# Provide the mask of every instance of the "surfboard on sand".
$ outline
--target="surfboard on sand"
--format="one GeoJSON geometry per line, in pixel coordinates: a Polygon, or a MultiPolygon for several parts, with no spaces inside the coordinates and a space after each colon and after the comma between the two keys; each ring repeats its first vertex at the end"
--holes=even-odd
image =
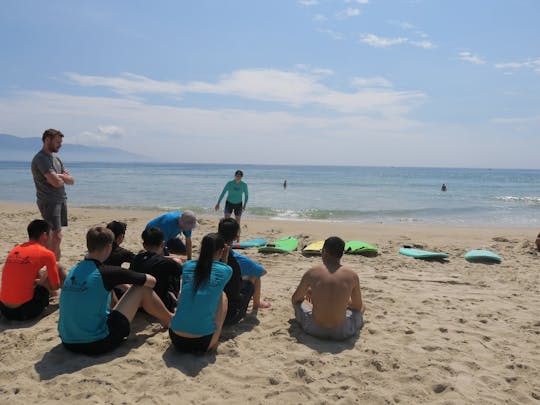
{"type": "Polygon", "coordinates": [[[266,243],[266,239],[260,238],[255,238],[257,239],[252,239],[240,242],[241,243],[233,243],[232,246],[233,249],[248,249],[248,248],[264,246],[266,243]]]}
{"type": "Polygon", "coordinates": [[[259,252],[264,253],[288,253],[297,249],[298,245],[298,240],[293,237],[287,237],[285,238],[278,239],[272,243],[269,243],[264,246],[259,248],[259,252]]]}
{"type": "Polygon", "coordinates": [[[378,253],[378,248],[372,245],[362,241],[357,240],[354,240],[346,242],[345,247],[344,253],[349,254],[358,254],[366,256],[376,256],[378,253]]]}
{"type": "Polygon", "coordinates": [[[417,259],[428,260],[439,260],[443,259],[448,258],[448,254],[440,252],[435,252],[427,251],[419,249],[411,248],[401,248],[399,251],[400,254],[412,257],[417,259]]]}
{"type": "Polygon", "coordinates": [[[496,253],[486,250],[477,249],[479,250],[471,250],[466,253],[464,257],[467,261],[475,263],[484,263],[488,264],[499,263],[503,260],[496,253]]]}
{"type": "Polygon", "coordinates": [[[307,255],[320,255],[324,244],[324,241],[319,241],[311,243],[302,249],[302,254],[307,255]]]}

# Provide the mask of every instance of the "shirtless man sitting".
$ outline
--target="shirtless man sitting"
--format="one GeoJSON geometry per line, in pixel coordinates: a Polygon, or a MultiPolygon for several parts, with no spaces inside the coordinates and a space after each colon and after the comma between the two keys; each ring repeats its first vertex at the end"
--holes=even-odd
{"type": "Polygon", "coordinates": [[[365,307],[362,301],[358,276],[354,271],[340,263],[344,250],[345,242],[337,236],[326,239],[322,251],[322,263],[311,268],[305,273],[292,297],[292,302],[295,312],[295,317],[306,333],[324,339],[343,340],[355,335],[363,327],[363,315],[365,307]]]}

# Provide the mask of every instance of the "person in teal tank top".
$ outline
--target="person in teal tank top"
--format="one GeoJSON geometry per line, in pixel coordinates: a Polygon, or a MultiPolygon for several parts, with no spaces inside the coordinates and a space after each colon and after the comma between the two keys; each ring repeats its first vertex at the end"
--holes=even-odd
{"type": "MultiPolygon", "coordinates": [[[[242,181],[243,173],[241,170],[236,170],[234,179],[226,183],[215,207],[215,210],[218,211],[223,197],[227,194],[226,202],[224,210],[224,217],[229,218],[234,211],[236,221],[240,224],[242,214],[245,209],[249,198],[248,187],[246,183],[242,181]]],[[[237,240],[239,242],[239,234],[237,240]]]]}
{"type": "Polygon", "coordinates": [[[223,238],[217,234],[212,233],[207,235],[202,239],[199,259],[186,262],[183,266],[181,293],[176,311],[171,321],[169,332],[172,343],[181,352],[204,352],[209,351],[217,347],[218,341],[227,312],[227,299],[223,289],[231,277],[233,271],[231,267],[224,263],[228,258],[229,246],[225,245],[223,238]]]}

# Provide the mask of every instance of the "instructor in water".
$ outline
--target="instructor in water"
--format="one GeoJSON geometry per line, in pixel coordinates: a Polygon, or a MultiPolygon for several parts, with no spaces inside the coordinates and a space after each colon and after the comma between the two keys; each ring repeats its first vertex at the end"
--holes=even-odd
{"type": "Polygon", "coordinates": [[[241,170],[237,170],[234,175],[234,179],[226,183],[215,207],[215,210],[218,211],[222,200],[227,192],[227,197],[224,210],[224,217],[229,218],[234,211],[235,218],[239,225],[241,220],[242,213],[245,209],[249,198],[248,187],[246,183],[242,181],[243,173],[241,170]]]}

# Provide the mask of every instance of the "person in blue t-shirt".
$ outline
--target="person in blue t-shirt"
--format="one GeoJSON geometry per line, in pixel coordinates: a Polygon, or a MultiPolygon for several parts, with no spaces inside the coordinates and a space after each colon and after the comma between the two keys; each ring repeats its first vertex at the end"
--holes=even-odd
{"type": "Polygon", "coordinates": [[[192,260],[192,230],[198,226],[195,214],[191,211],[187,210],[183,212],[172,212],[164,214],[153,219],[146,225],[146,229],[153,227],[163,231],[166,244],[166,255],[170,252],[174,254],[186,254],[188,260],[192,260]],[[179,237],[180,232],[184,234],[186,240],[184,244],[179,237]]]}
{"type": "Polygon", "coordinates": [[[178,306],[171,322],[169,332],[172,343],[181,352],[202,352],[209,351],[217,347],[218,341],[227,312],[227,298],[223,290],[225,285],[229,280],[232,274],[232,268],[223,262],[227,260],[229,248],[224,242],[223,238],[217,234],[211,232],[202,239],[199,260],[186,262],[183,267],[182,280],[182,286],[178,306]]]}
{"type": "Polygon", "coordinates": [[[157,280],[152,276],[113,266],[100,266],[111,252],[114,238],[112,231],[104,227],[98,226],[90,229],[86,236],[88,253],[85,259],[72,268],[66,278],[60,294],[58,331],[64,347],[72,351],[92,355],[108,352],[120,345],[130,334],[130,324],[140,306],[148,313],[157,318],[164,328],[169,326],[172,315],[153,290],[157,280]],[[112,311],[110,311],[111,291],[118,284],[128,284],[132,285],[122,297],[112,311]]]}

